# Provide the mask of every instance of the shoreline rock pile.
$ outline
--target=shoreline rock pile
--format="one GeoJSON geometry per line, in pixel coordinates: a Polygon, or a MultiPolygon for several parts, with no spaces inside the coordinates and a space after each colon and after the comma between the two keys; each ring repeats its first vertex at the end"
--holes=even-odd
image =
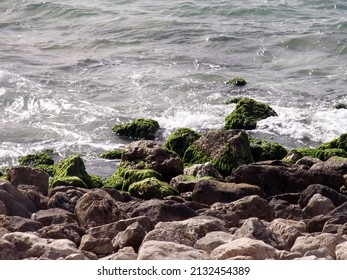
{"type": "MultiPolygon", "coordinates": [[[[54,164],[48,154],[41,153],[20,159],[22,165],[11,167],[0,181],[0,259],[17,260],[21,259],[110,260],[146,260],[183,259],[212,260],[233,259],[237,260],[268,259],[282,260],[303,259],[347,260],[347,158],[338,156],[347,151],[346,134],[315,149],[287,152],[281,145],[263,140],[250,139],[244,130],[214,130],[200,134],[184,127],[173,133],[164,144],[154,140],[139,140],[131,143],[122,151],[119,167],[111,177],[105,179],[86,173],[83,158],[75,155],[54,164]],[[323,155],[323,159],[316,156],[323,155]]],[[[147,121],[136,122],[136,133],[147,121]]],[[[155,131],[151,128],[150,139],[155,131]]]]}

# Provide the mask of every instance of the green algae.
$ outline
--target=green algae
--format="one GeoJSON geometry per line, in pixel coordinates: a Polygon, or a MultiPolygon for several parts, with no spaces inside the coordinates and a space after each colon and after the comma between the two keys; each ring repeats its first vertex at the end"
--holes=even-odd
{"type": "Polygon", "coordinates": [[[133,139],[142,139],[151,140],[155,139],[155,134],[160,127],[158,122],[154,120],[150,119],[145,119],[141,118],[133,121],[129,123],[123,124],[118,124],[114,126],[113,125],[112,131],[118,135],[121,136],[133,139]]]}

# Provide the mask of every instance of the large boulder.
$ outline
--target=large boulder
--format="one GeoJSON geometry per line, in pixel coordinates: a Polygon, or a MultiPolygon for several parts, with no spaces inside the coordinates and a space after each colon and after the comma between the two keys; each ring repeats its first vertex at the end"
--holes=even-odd
{"type": "Polygon", "coordinates": [[[222,176],[230,175],[232,170],[243,164],[251,163],[253,160],[247,134],[241,130],[210,130],[204,134],[187,149],[183,159],[184,162],[188,164],[200,164],[208,162],[212,163],[215,168],[219,171],[222,176]]]}
{"type": "Polygon", "coordinates": [[[225,244],[219,246],[212,251],[210,255],[212,259],[222,260],[231,259],[242,259],[242,257],[248,257],[248,259],[257,260],[275,259],[277,255],[277,250],[270,245],[265,243],[264,241],[252,239],[247,237],[243,237],[231,241],[225,244]]]}
{"type": "Polygon", "coordinates": [[[128,123],[122,124],[117,124],[113,126],[112,131],[118,135],[121,136],[133,139],[143,139],[152,140],[155,138],[155,134],[156,132],[160,127],[158,122],[152,119],[146,119],[140,118],[128,123]]]}
{"type": "Polygon", "coordinates": [[[326,185],[333,189],[338,190],[343,186],[344,182],[343,176],[335,172],[330,172],[318,170],[307,170],[298,165],[289,164],[279,161],[262,161],[264,162],[253,163],[248,165],[244,165],[237,168],[229,179],[229,181],[237,183],[246,183],[260,186],[267,196],[271,196],[279,194],[297,192],[302,192],[307,187],[312,184],[321,184],[326,185]]]}
{"type": "Polygon", "coordinates": [[[138,222],[135,222],[127,227],[126,230],[119,233],[113,238],[112,243],[114,250],[118,251],[118,250],[129,246],[133,248],[135,252],[138,252],[138,250],[147,232],[145,228],[138,222]]]}
{"type": "Polygon", "coordinates": [[[164,146],[170,150],[174,151],[175,152],[182,158],[184,157],[185,152],[190,145],[201,137],[201,134],[200,134],[193,130],[189,128],[180,128],[176,130],[166,139],[164,146]]]}
{"type": "Polygon", "coordinates": [[[23,185],[33,185],[38,187],[41,192],[45,195],[49,194],[48,193],[49,183],[49,175],[45,172],[39,169],[30,167],[22,166],[15,166],[17,167],[13,167],[8,171],[7,176],[12,185],[16,186],[23,185]]]}
{"type": "Polygon", "coordinates": [[[144,216],[149,217],[154,224],[161,222],[176,221],[185,220],[192,217],[197,216],[197,213],[189,207],[185,205],[172,200],[166,200],[152,199],[142,203],[132,212],[131,217],[144,216]]]}
{"type": "Polygon", "coordinates": [[[183,173],[183,164],[178,154],[164,147],[159,142],[147,140],[143,140],[130,143],[123,151],[120,167],[124,167],[136,169],[151,169],[161,174],[164,180],[169,182],[171,178],[172,178],[183,173]]]}
{"type": "Polygon", "coordinates": [[[87,229],[93,227],[101,225],[118,221],[127,218],[127,214],[118,207],[115,200],[105,191],[100,189],[96,189],[88,192],[81,197],[78,202],[76,206],[75,213],[81,226],[87,229]]]}
{"type": "Polygon", "coordinates": [[[165,222],[161,222],[156,225],[154,229],[147,234],[143,242],[146,242],[150,240],[164,241],[168,241],[186,245],[190,246],[194,246],[197,240],[201,238],[210,232],[217,231],[227,231],[222,220],[216,218],[204,216],[198,216],[183,221],[165,222]]]}
{"type": "Polygon", "coordinates": [[[332,201],[328,198],[319,194],[314,194],[310,200],[309,201],[307,205],[303,210],[308,216],[312,217],[324,214],[328,214],[331,210],[335,209],[335,207],[332,201]]]}
{"type": "Polygon", "coordinates": [[[250,195],[257,195],[262,197],[265,195],[260,188],[256,186],[247,184],[240,184],[220,182],[215,180],[200,180],[195,186],[192,193],[192,200],[200,203],[210,205],[216,202],[231,202],[250,195]]]}
{"type": "Polygon", "coordinates": [[[277,116],[277,113],[268,105],[249,98],[244,98],[237,102],[235,110],[225,118],[225,129],[255,129],[258,121],[267,118],[271,116],[277,116]]]}
{"type": "Polygon", "coordinates": [[[33,202],[8,181],[0,179],[0,201],[2,201],[3,208],[2,212],[6,213],[6,215],[11,216],[20,216],[26,218],[30,218],[32,214],[37,210],[33,202]]]}
{"type": "Polygon", "coordinates": [[[151,241],[144,242],[139,249],[138,260],[206,260],[210,258],[207,253],[203,251],[195,249],[192,247],[172,242],[161,241],[149,240],[151,241]]]}
{"type": "Polygon", "coordinates": [[[263,220],[270,221],[274,220],[274,212],[272,208],[266,200],[256,195],[251,195],[242,198],[233,202],[227,203],[222,203],[218,202],[211,205],[210,209],[226,213],[233,213],[237,215],[241,219],[247,219],[251,217],[256,217],[263,220]]]}
{"type": "Polygon", "coordinates": [[[296,240],[294,244],[291,249],[292,252],[298,252],[305,256],[313,255],[319,257],[336,259],[335,250],[337,245],[346,241],[346,239],[338,235],[327,233],[322,233],[318,235],[309,235],[299,236],[296,240]]]}

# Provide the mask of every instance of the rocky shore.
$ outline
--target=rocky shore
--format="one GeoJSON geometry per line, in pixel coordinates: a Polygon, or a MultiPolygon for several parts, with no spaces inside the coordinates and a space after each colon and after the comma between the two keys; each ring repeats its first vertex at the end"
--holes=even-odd
{"type": "MultiPolygon", "coordinates": [[[[260,117],[254,118],[250,121],[233,120],[233,116],[227,116],[227,124],[233,127],[199,133],[186,128],[179,129],[170,135],[164,143],[152,139],[159,126],[155,122],[139,120],[126,126],[113,128],[116,133],[125,129],[127,138],[141,134],[140,140],[135,139],[123,150],[109,153],[119,160],[119,167],[110,178],[100,178],[86,172],[83,158],[76,155],[55,163],[48,151],[33,155],[29,155],[19,160],[20,165],[11,167],[4,173],[0,182],[0,259],[12,260],[27,259],[103,260],[155,260],[174,259],[221,260],[225,259],[250,260],[272,259],[277,260],[312,259],[347,260],[347,157],[347,133],[314,149],[305,148],[289,151],[277,143],[250,138],[244,129],[253,126],[260,117]],[[143,124],[155,125],[149,131],[149,140],[144,139],[143,124]],[[234,127],[240,123],[242,129],[234,127]]],[[[242,116],[246,99],[237,104],[240,111],[232,115],[242,116]]],[[[270,116],[275,114],[270,107],[270,116]]],[[[252,108],[257,105],[252,101],[252,108]]]]}

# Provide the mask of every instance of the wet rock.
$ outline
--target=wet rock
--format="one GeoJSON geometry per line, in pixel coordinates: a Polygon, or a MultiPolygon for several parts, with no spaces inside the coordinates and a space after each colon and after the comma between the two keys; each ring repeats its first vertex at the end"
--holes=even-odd
{"type": "Polygon", "coordinates": [[[225,203],[234,201],[247,196],[253,195],[264,196],[264,195],[260,188],[254,185],[244,184],[227,183],[221,182],[214,180],[202,180],[196,184],[193,190],[192,195],[192,200],[203,204],[210,205],[216,202],[225,202],[225,203]]]}
{"type": "Polygon", "coordinates": [[[84,235],[82,238],[79,248],[80,250],[92,252],[98,256],[105,256],[110,254],[113,252],[113,248],[111,240],[108,238],[96,238],[90,235],[84,235]]]}
{"type": "Polygon", "coordinates": [[[327,258],[331,257],[332,259],[336,259],[335,250],[337,245],[347,240],[338,235],[327,233],[322,233],[318,235],[306,235],[298,237],[295,242],[291,249],[291,252],[298,252],[305,256],[311,255],[322,258],[327,258]]]}
{"type": "Polygon", "coordinates": [[[166,139],[164,146],[170,150],[174,151],[175,152],[182,158],[184,157],[185,152],[190,145],[201,137],[201,134],[200,134],[193,130],[189,128],[180,128],[176,130],[166,139]]]}
{"type": "Polygon", "coordinates": [[[255,129],[256,127],[257,121],[273,116],[277,116],[277,113],[268,105],[249,98],[244,98],[237,102],[235,110],[225,118],[225,129],[255,129]]]}
{"type": "Polygon", "coordinates": [[[270,245],[260,240],[251,239],[251,238],[244,237],[242,238],[236,239],[220,246],[216,248],[212,251],[210,255],[212,259],[223,260],[241,256],[246,257],[250,257],[247,259],[258,260],[275,259],[277,255],[276,249],[270,245]]]}
{"type": "Polygon", "coordinates": [[[88,192],[81,197],[78,201],[75,209],[75,213],[81,226],[86,229],[97,226],[114,222],[124,219],[128,218],[127,214],[118,207],[115,200],[105,191],[100,189],[96,189],[88,192]]]}
{"type": "Polygon", "coordinates": [[[172,200],[166,200],[152,199],[142,203],[132,212],[131,217],[144,216],[148,216],[155,225],[159,222],[170,221],[176,221],[185,220],[189,218],[193,217],[197,215],[195,211],[183,204],[176,202],[172,200]]]}
{"type": "Polygon", "coordinates": [[[48,194],[49,182],[49,175],[45,172],[39,169],[30,167],[22,166],[15,166],[17,167],[13,167],[8,171],[7,176],[12,185],[16,186],[23,185],[33,185],[38,187],[38,188],[42,193],[42,194],[46,195],[48,194]]]}
{"type": "Polygon", "coordinates": [[[306,224],[303,222],[301,222],[293,220],[288,220],[279,218],[274,220],[269,224],[270,231],[271,230],[276,237],[280,244],[284,244],[284,245],[283,249],[288,250],[292,247],[298,237],[303,235],[306,231],[306,224]]]}
{"type": "Polygon", "coordinates": [[[335,253],[337,261],[338,260],[347,260],[347,241],[346,241],[344,242],[343,242],[337,245],[336,248],[335,253]]]}
{"type": "Polygon", "coordinates": [[[246,220],[239,229],[237,229],[234,235],[235,239],[237,239],[243,237],[247,237],[252,239],[261,240],[270,245],[278,249],[282,249],[285,247],[284,243],[279,240],[274,234],[268,225],[267,225],[258,218],[255,218],[251,217],[246,220]]]}
{"type": "Polygon", "coordinates": [[[247,219],[251,217],[256,217],[263,220],[269,221],[273,220],[275,216],[273,210],[266,200],[256,195],[250,195],[230,203],[216,203],[211,205],[210,209],[226,213],[233,213],[237,214],[240,219],[247,219]]]}
{"type": "Polygon", "coordinates": [[[155,134],[156,132],[160,127],[158,122],[154,120],[150,119],[144,119],[140,118],[128,123],[122,124],[117,124],[113,126],[112,131],[118,135],[121,136],[133,139],[145,139],[152,140],[155,138],[155,134]]]}
{"type": "Polygon", "coordinates": [[[28,198],[14,186],[9,182],[5,180],[0,179],[0,201],[2,201],[2,205],[6,206],[6,212],[3,208],[3,212],[5,212],[9,216],[19,216],[27,218],[31,217],[32,213],[36,212],[36,208],[32,201],[28,198]]]}
{"type": "Polygon", "coordinates": [[[322,184],[338,191],[344,182],[343,176],[337,173],[318,170],[306,170],[301,167],[303,166],[289,164],[279,161],[266,161],[240,166],[234,171],[233,176],[229,178],[229,181],[237,183],[247,183],[261,187],[264,192],[267,196],[273,196],[279,194],[304,191],[309,185],[316,184],[322,184]]]}
{"type": "Polygon", "coordinates": [[[247,134],[241,130],[210,130],[204,134],[187,149],[183,159],[186,164],[200,164],[210,162],[219,172],[222,176],[226,176],[230,175],[232,170],[243,164],[253,162],[251,151],[247,134]]]}
{"type": "Polygon", "coordinates": [[[138,260],[206,260],[210,258],[207,253],[203,251],[195,249],[192,247],[172,242],[161,241],[149,240],[151,241],[144,242],[139,249],[138,260]]]}

